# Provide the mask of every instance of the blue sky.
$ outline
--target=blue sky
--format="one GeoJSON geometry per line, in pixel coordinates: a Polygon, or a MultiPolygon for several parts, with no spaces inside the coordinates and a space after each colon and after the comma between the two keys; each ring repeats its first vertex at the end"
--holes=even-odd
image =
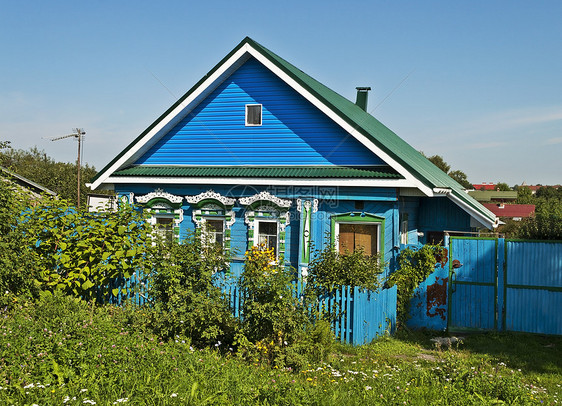
{"type": "Polygon", "coordinates": [[[452,168],[463,170],[472,183],[501,181],[511,184],[562,184],[562,1],[299,1],[259,2],[251,5],[232,1],[53,1],[3,2],[0,25],[0,140],[10,140],[15,148],[38,147],[57,160],[68,162],[76,159],[76,142],[70,139],[53,142],[43,138],[69,134],[75,126],[86,130],[84,160],[100,169],[204,75],[247,35],[349,99],[355,99],[355,86],[372,86],[368,111],[420,151],[442,155],[452,168]]]}

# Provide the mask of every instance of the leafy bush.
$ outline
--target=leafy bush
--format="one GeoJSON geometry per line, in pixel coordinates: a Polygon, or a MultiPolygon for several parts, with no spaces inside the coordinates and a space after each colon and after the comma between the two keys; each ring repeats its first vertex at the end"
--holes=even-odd
{"type": "Polygon", "coordinates": [[[0,177],[0,307],[11,306],[20,298],[28,298],[37,297],[40,289],[37,279],[38,275],[33,261],[29,252],[22,248],[21,235],[18,220],[23,210],[31,204],[31,197],[18,188],[6,178],[0,177]]]}
{"type": "Polygon", "coordinates": [[[173,338],[177,336],[185,336],[198,345],[210,345],[219,342],[226,344],[232,342],[235,323],[229,303],[222,293],[220,282],[227,274],[229,259],[219,244],[213,244],[204,238],[207,233],[201,235],[189,234],[182,244],[172,243],[168,245],[161,245],[155,250],[154,267],[149,286],[149,294],[153,307],[152,313],[154,326],[158,334],[166,338],[173,338]]]}
{"type": "Polygon", "coordinates": [[[319,317],[327,318],[332,322],[343,314],[336,301],[333,301],[333,308],[325,308],[324,301],[332,296],[335,291],[347,286],[376,291],[381,287],[380,275],[384,272],[386,265],[382,260],[380,255],[367,256],[362,249],[341,254],[335,250],[331,244],[327,243],[324,249],[314,251],[313,257],[308,267],[304,292],[304,298],[308,305],[320,311],[319,317]]]}
{"type": "Polygon", "coordinates": [[[46,290],[60,291],[88,299],[109,293],[109,281],[120,276],[127,278],[137,271],[146,267],[152,245],[150,237],[150,227],[141,214],[128,204],[121,204],[118,210],[93,213],[76,210],[68,201],[49,198],[44,198],[40,203],[24,211],[18,226],[21,238],[20,245],[30,252],[40,281],[46,290]]]}
{"type": "Polygon", "coordinates": [[[382,260],[380,255],[366,255],[362,249],[358,249],[353,252],[348,252],[341,254],[334,249],[331,244],[327,244],[323,250],[316,250],[308,267],[307,286],[315,291],[319,295],[329,294],[335,290],[345,286],[358,287],[364,289],[376,291],[380,286],[379,275],[383,273],[386,265],[382,260]]]}
{"type": "Polygon", "coordinates": [[[398,269],[391,274],[387,279],[387,285],[391,287],[397,285],[397,314],[398,328],[403,327],[410,316],[409,312],[410,308],[411,300],[417,288],[435,269],[438,266],[444,267],[448,260],[448,253],[446,248],[436,245],[427,244],[419,248],[407,248],[401,251],[398,258],[398,269]]]}
{"type": "Polygon", "coordinates": [[[307,317],[306,311],[297,296],[293,282],[295,275],[294,270],[287,269],[282,265],[283,259],[276,260],[272,249],[268,250],[261,246],[254,246],[246,254],[244,269],[239,281],[239,285],[242,293],[242,327],[236,341],[242,352],[259,357],[260,359],[279,364],[283,363],[286,347],[298,341],[304,334],[310,322],[307,317]]]}

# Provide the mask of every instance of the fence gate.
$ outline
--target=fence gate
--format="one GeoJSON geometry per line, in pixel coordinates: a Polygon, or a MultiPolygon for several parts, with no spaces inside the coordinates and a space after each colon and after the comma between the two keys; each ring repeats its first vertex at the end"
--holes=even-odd
{"type": "Polygon", "coordinates": [[[448,313],[448,330],[495,330],[498,326],[498,289],[497,256],[498,240],[493,238],[450,237],[450,265],[448,313]]]}

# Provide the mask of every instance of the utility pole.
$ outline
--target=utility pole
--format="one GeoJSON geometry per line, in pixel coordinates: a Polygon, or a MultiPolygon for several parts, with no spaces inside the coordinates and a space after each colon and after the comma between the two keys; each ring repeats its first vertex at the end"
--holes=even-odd
{"type": "Polygon", "coordinates": [[[81,183],[80,179],[81,163],[81,143],[84,136],[86,134],[84,130],[80,128],[74,128],[73,130],[75,133],[63,136],[52,138],[50,138],[51,141],[55,141],[67,138],[74,137],[78,142],[77,168],[77,208],[80,209],[80,195],[81,183]]]}

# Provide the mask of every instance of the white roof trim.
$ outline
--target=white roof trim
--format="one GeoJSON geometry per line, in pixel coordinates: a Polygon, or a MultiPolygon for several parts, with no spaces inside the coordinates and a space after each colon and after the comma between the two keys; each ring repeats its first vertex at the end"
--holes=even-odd
{"type": "Polygon", "coordinates": [[[480,212],[475,209],[453,194],[452,193],[447,195],[448,198],[452,200],[452,201],[476,220],[483,225],[489,228],[494,229],[498,226],[499,219],[492,213],[494,217],[493,221],[489,218],[485,216],[480,212]]]}
{"type": "Polygon", "coordinates": [[[344,179],[326,178],[328,179],[306,178],[247,178],[225,177],[223,178],[217,177],[121,177],[108,177],[104,183],[111,184],[123,184],[127,183],[134,184],[217,184],[244,185],[278,185],[311,186],[348,186],[371,187],[414,187],[410,182],[404,179],[394,180],[344,179]]]}
{"type": "MultiPolygon", "coordinates": [[[[323,112],[337,124],[376,155],[382,159],[406,179],[406,184],[394,185],[400,187],[415,187],[422,191],[426,196],[434,196],[433,191],[385,152],[379,148],[355,128],[344,120],[332,110],[309,92],[297,82],[270,61],[262,54],[249,44],[245,44],[226,61],[190,95],[164,118],[150,131],[97,179],[90,187],[95,189],[103,183],[110,183],[111,174],[131,160],[148,144],[161,133],[164,133],[184,117],[209,93],[229,75],[231,70],[237,69],[237,64],[242,63],[247,53],[259,61],[282,80],[323,112]]],[[[120,178],[111,178],[114,182],[121,183],[120,178]]],[[[362,185],[365,181],[359,181],[362,185]]]]}

